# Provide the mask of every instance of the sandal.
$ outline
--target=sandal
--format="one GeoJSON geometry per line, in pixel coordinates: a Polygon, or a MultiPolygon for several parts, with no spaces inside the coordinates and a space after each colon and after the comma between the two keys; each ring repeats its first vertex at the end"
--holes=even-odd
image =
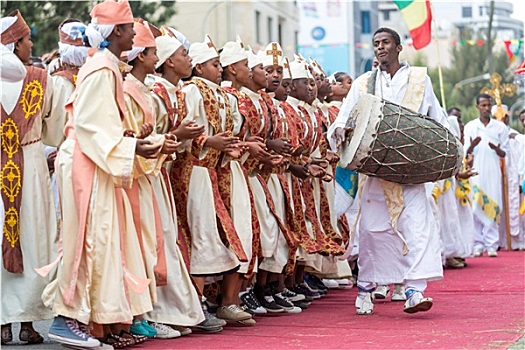
{"type": "Polygon", "coordinates": [[[147,340],[148,340],[148,337],[147,336],[137,335],[130,333],[122,329],[119,335],[120,337],[133,340],[135,345],[143,343],[147,340]]]}
{"type": "Polygon", "coordinates": [[[30,344],[38,344],[43,343],[44,339],[40,334],[33,329],[31,328],[21,328],[19,335],[19,337],[20,341],[24,341],[29,343],[30,344]]]}
{"type": "Polygon", "coordinates": [[[112,333],[109,333],[105,338],[99,339],[102,342],[109,345],[113,346],[114,349],[121,349],[135,344],[134,340],[125,338],[112,333]]]}
{"type": "Polygon", "coordinates": [[[11,324],[1,325],[1,344],[3,345],[12,341],[12,333],[11,324]]]}

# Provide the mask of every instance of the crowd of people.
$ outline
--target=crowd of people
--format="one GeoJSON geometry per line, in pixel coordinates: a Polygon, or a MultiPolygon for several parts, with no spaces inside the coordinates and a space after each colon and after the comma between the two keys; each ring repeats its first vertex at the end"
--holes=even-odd
{"type": "MultiPolygon", "coordinates": [[[[465,268],[465,258],[484,255],[495,257],[499,246],[506,246],[506,226],[500,223],[503,212],[500,161],[506,159],[511,235],[513,248],[524,249],[525,228],[519,212],[524,144],[524,136],[493,117],[491,96],[479,95],[476,101],[481,117],[462,126],[460,109],[442,110],[425,70],[398,60],[402,47],[398,33],[388,28],[379,28],[372,36],[378,67],[354,80],[342,71],[328,76],[317,61],[297,55],[288,59],[277,41],[255,53],[240,37],[217,48],[209,36],[191,45],[183,34],[170,27],[134,18],[127,0],[99,2],[91,12],[91,24],[68,18],[58,26],[59,52],[43,69],[31,61],[31,31],[18,10],[1,19],[2,145],[2,345],[13,341],[12,323],[21,322],[20,340],[32,344],[44,341],[31,322],[53,318],[48,338],[72,348],[124,348],[155,338],[176,338],[197,331],[212,333],[223,331],[228,322],[254,327],[257,315],[268,313],[298,314],[331,289],[357,287],[356,312],[362,315],[373,314],[374,300],[387,298],[394,283],[392,301],[403,301],[405,313],[428,312],[434,300],[425,296],[427,282],[443,278],[443,267],[465,268]],[[457,176],[434,183],[401,185],[338,168],[340,146],[353,134],[347,123],[351,110],[367,92],[426,115],[450,130],[464,145],[464,163],[457,176]],[[338,196],[344,181],[353,200],[341,211],[338,196]]],[[[525,125],[525,110],[519,116],[525,125]]]]}

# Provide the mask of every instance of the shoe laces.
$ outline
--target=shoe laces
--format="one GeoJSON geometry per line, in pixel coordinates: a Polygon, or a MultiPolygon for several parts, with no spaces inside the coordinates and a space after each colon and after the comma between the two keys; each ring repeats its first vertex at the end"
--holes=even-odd
{"type": "Polygon", "coordinates": [[[277,293],[276,295],[285,301],[289,303],[292,303],[293,304],[290,299],[286,296],[282,294],[282,291],[281,293],[277,293]]]}
{"type": "Polygon", "coordinates": [[[162,323],[154,323],[154,328],[161,331],[169,333],[171,331],[173,331],[174,330],[170,327],[162,323]]]}
{"type": "Polygon", "coordinates": [[[80,330],[79,325],[77,321],[73,319],[66,319],[65,322],[66,325],[71,332],[84,340],[91,338],[92,337],[88,334],[80,330]]]}
{"type": "Polygon", "coordinates": [[[297,296],[297,293],[294,292],[286,288],[285,287],[281,293],[282,295],[286,297],[291,297],[289,298],[297,296]]]}
{"type": "Polygon", "coordinates": [[[232,312],[237,313],[244,312],[241,307],[235,304],[231,304],[231,305],[226,306],[226,310],[227,309],[232,312]]]}
{"type": "Polygon", "coordinates": [[[256,308],[261,306],[261,305],[255,295],[253,291],[254,290],[250,290],[249,292],[245,294],[245,297],[249,303],[253,304],[256,308]]]}
{"type": "Polygon", "coordinates": [[[206,309],[208,308],[203,308],[203,312],[206,320],[209,320],[217,318],[206,309]]]}

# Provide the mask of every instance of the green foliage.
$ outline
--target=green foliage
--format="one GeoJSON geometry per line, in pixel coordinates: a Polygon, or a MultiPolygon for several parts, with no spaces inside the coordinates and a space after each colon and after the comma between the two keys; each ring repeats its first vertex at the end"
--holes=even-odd
{"type": "MultiPolygon", "coordinates": [[[[65,18],[77,18],[85,23],[89,23],[90,19],[89,13],[96,3],[101,2],[96,0],[86,1],[82,0],[72,1],[11,1],[1,0],[1,15],[5,16],[15,9],[19,9],[27,23],[32,29],[33,55],[38,56],[51,51],[58,46],[58,26],[65,18]]],[[[163,24],[176,13],[175,5],[175,1],[130,1],[130,5],[132,9],[134,16],[143,18],[156,24],[163,24]]]]}

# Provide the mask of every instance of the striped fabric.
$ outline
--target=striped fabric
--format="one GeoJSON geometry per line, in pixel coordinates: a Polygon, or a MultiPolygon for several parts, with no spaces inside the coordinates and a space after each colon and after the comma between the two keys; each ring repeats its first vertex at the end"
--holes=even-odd
{"type": "Polygon", "coordinates": [[[432,15],[431,11],[430,0],[394,0],[394,2],[398,7],[401,12],[410,32],[410,34],[413,40],[413,47],[418,50],[423,48],[429,44],[431,40],[431,29],[432,15]]]}

